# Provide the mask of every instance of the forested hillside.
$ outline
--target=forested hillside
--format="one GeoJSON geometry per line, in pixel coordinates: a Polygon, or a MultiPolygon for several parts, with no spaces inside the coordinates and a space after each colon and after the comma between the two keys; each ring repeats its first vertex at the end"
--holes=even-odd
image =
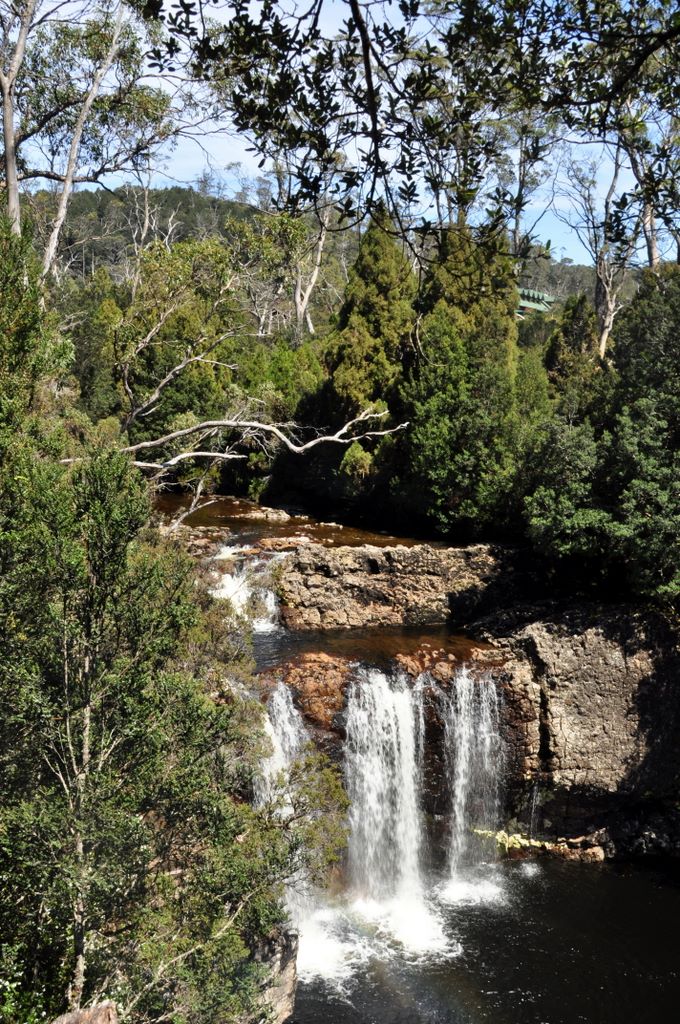
{"type": "Polygon", "coordinates": [[[333,224],[323,237],[312,217],[295,218],[184,189],[78,193],[71,207],[64,244],[94,216],[99,224],[97,250],[65,269],[52,288],[53,315],[66,324],[75,355],[71,378],[75,404],[84,414],[81,429],[140,453],[162,486],[188,487],[204,496],[215,489],[307,505],[330,517],[364,518],[376,525],[463,541],[494,538],[526,544],[543,559],[544,570],[586,588],[629,587],[639,595],[673,597],[676,557],[675,432],[678,426],[672,386],[677,272],[671,264],[630,280],[605,358],[601,354],[593,287],[571,293],[573,285],[595,280],[592,269],[561,266],[540,253],[528,253],[520,274],[501,233],[492,248],[476,227],[447,226],[416,265],[410,243],[382,210],[359,232],[333,224]],[[381,414],[386,437],[318,447],[302,459],[257,435],[217,457],[198,457],[179,445],[182,437],[227,417],[274,423],[295,422],[309,437],[333,433],[369,409],[381,414]],[[521,281],[552,288],[556,300],[548,312],[517,312],[521,281]],[[136,236],[146,222],[149,238],[136,236]]]}
{"type": "Polygon", "coordinates": [[[0,0],[0,92],[3,140],[0,242],[0,763],[0,1016],[10,1024],[32,1024],[112,998],[131,1024],[246,1022],[262,1019],[267,951],[285,929],[284,885],[292,879],[325,877],[343,846],[345,800],[336,770],[321,755],[306,753],[290,779],[256,799],[258,771],[269,750],[260,703],[247,694],[252,671],[247,622],[210,590],[169,528],[159,532],[153,512],[159,493],[182,493],[193,510],[217,494],[237,494],[457,545],[486,540],[517,546],[542,592],[628,599],[676,616],[680,599],[680,176],[678,16],[674,2],[437,2],[289,4],[209,3],[0,0]],[[261,177],[227,188],[207,171],[195,186],[154,187],[178,147],[222,138],[227,168],[233,132],[240,132],[261,163],[261,177]],[[579,238],[588,265],[553,260],[540,225],[546,210],[579,238]],[[544,309],[520,308],[519,288],[548,294],[544,309]]]}

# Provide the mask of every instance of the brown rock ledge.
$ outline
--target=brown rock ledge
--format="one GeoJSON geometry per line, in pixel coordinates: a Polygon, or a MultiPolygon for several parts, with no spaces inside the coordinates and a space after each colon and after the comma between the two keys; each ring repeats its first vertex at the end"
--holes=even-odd
{"type": "Polygon", "coordinates": [[[429,545],[378,547],[370,545],[327,548],[317,544],[300,545],[280,565],[278,585],[284,623],[292,630],[306,630],[429,625],[464,622],[488,605],[512,599],[516,586],[513,553],[507,549],[482,544],[459,548],[435,547],[429,545]]]}
{"type": "MultiPolygon", "coordinates": [[[[280,679],[294,692],[297,706],[306,719],[315,727],[326,732],[332,732],[336,727],[336,716],[344,709],[346,689],[351,679],[353,663],[350,659],[319,653],[305,653],[300,655],[293,661],[284,663],[275,673],[276,679],[280,679]]],[[[273,685],[276,680],[271,676],[260,677],[261,686],[273,685]]]]}

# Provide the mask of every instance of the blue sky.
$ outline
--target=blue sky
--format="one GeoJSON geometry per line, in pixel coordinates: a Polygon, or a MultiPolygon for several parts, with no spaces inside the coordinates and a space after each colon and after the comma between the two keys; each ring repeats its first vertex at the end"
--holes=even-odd
{"type": "MultiPolygon", "coordinates": [[[[193,185],[206,170],[211,170],[219,180],[223,182],[227,190],[238,191],[237,173],[230,169],[233,164],[239,164],[246,177],[255,178],[262,173],[258,167],[258,159],[248,151],[248,142],[240,136],[224,131],[203,139],[200,146],[193,140],[181,140],[171,154],[161,161],[154,177],[154,183],[158,186],[177,184],[193,185]]],[[[553,255],[556,260],[568,258],[577,263],[592,263],[589,255],[579,242],[574,232],[550,210],[546,210],[535,230],[536,237],[543,243],[550,241],[553,255]]],[[[538,198],[535,205],[528,213],[528,220],[535,220],[546,204],[538,198]]]]}
{"type": "MultiPolygon", "coordinates": [[[[238,173],[229,169],[237,163],[246,177],[256,179],[261,173],[256,155],[248,152],[247,140],[226,129],[201,138],[200,142],[188,138],[180,139],[171,152],[157,156],[152,177],[154,185],[193,185],[208,169],[223,184],[227,195],[239,191],[238,173]]],[[[534,233],[537,240],[543,243],[550,241],[554,259],[568,258],[577,263],[591,263],[591,259],[573,231],[549,208],[549,196],[544,200],[537,194],[533,207],[527,211],[527,223],[531,224],[542,214],[534,233]]],[[[332,36],[337,33],[348,13],[346,0],[327,0],[323,5],[321,23],[325,35],[332,36]]],[[[229,5],[217,0],[210,14],[219,21],[229,17],[229,5]]],[[[120,176],[106,181],[110,188],[121,182],[120,176]]]]}

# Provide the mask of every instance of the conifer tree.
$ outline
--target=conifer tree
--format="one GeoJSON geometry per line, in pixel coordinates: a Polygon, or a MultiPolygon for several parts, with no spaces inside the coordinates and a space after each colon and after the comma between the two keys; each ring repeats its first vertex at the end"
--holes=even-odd
{"type": "MultiPolygon", "coordinates": [[[[302,422],[311,422],[322,429],[336,428],[371,406],[394,413],[398,408],[404,360],[412,345],[412,334],[415,321],[414,301],[417,291],[417,282],[407,258],[395,235],[394,227],[384,210],[378,209],[361,240],[356,260],[349,272],[349,278],[336,328],[330,338],[325,357],[329,377],[316,393],[300,404],[295,417],[302,422]]],[[[373,497],[390,474],[388,457],[392,439],[387,437],[382,444],[355,441],[349,448],[319,450],[295,467],[296,486],[335,501],[348,499],[353,502],[369,494],[373,497]]],[[[285,455],[275,470],[275,477],[283,482],[290,479],[290,461],[285,455]]]]}
{"type": "Polygon", "coordinates": [[[594,308],[585,295],[569,298],[566,304],[559,323],[549,338],[545,357],[545,361],[557,412],[573,422],[587,414],[595,394],[602,365],[598,357],[597,317],[594,308]]]}
{"type": "Polygon", "coordinates": [[[414,319],[413,303],[416,295],[416,280],[406,257],[394,236],[394,229],[385,211],[378,211],[362,239],[357,259],[350,272],[349,281],[338,320],[338,328],[331,342],[328,357],[331,380],[332,400],[340,417],[350,416],[375,401],[385,401],[389,405],[394,396],[395,385],[400,377],[404,355],[410,345],[414,319]]]}
{"type": "MultiPolygon", "coordinates": [[[[599,391],[587,410],[590,419],[579,423],[575,415],[584,407],[565,409],[539,455],[541,481],[525,502],[530,541],[558,567],[568,558],[570,573],[591,584],[602,578],[629,586],[635,593],[677,606],[680,595],[680,576],[678,572],[680,525],[680,376],[678,372],[680,325],[680,272],[671,266],[658,273],[645,275],[637,295],[618,324],[613,351],[613,371],[603,366],[595,377],[599,391]]],[[[565,311],[563,326],[552,348],[562,352],[562,365],[567,364],[564,348],[576,358],[580,333],[568,327],[579,323],[577,302],[565,311]]],[[[572,370],[571,393],[577,392],[578,378],[572,370]]],[[[581,393],[589,396],[582,382],[581,393]]]]}
{"type": "Polygon", "coordinates": [[[411,425],[404,447],[406,469],[397,487],[404,490],[414,508],[425,508],[427,519],[445,534],[455,530],[471,535],[504,519],[503,503],[514,472],[513,445],[517,335],[514,313],[516,302],[512,269],[499,244],[496,257],[488,263],[488,246],[481,250],[468,227],[451,226],[443,231],[438,259],[423,287],[420,303],[422,314],[420,333],[422,356],[401,391],[411,425]]]}

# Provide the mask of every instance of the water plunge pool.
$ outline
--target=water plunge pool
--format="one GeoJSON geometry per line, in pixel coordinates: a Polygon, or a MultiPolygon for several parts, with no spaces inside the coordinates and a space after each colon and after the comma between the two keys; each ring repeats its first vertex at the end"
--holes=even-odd
{"type": "Polygon", "coordinates": [[[433,895],[430,904],[443,926],[449,950],[418,954],[365,929],[345,927],[345,970],[336,961],[337,949],[319,947],[311,971],[303,959],[293,1024],[582,1024],[656,1024],[677,1020],[680,1003],[680,871],[676,867],[585,865],[543,859],[538,862],[509,862],[481,868],[460,886],[458,902],[447,903],[433,895]]]}

